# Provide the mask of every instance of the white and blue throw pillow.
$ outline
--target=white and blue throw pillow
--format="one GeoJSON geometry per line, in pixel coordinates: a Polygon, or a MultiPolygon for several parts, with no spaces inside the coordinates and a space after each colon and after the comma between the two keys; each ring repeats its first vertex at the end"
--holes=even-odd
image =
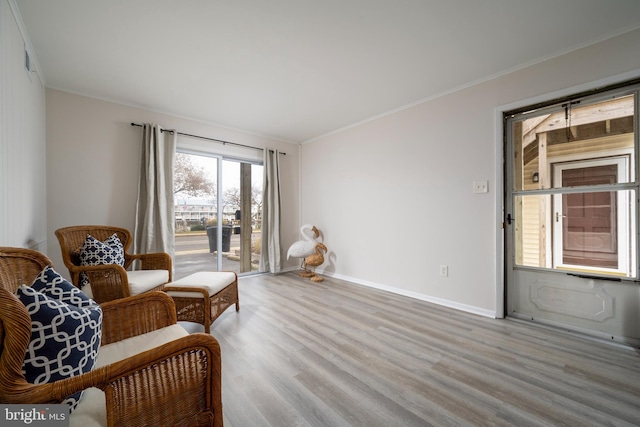
{"type": "Polygon", "coordinates": [[[96,305],[96,302],[91,299],[77,287],[63,277],[50,266],[46,266],[42,271],[34,280],[31,285],[31,288],[49,297],[77,307],[84,307],[96,305]]]}
{"type": "MultiPolygon", "coordinates": [[[[99,305],[84,296],[91,303],[80,308],[56,298],[57,290],[51,293],[49,288],[59,288],[58,284],[51,287],[47,284],[44,291],[50,293],[51,297],[30,287],[23,285],[16,291],[16,295],[25,306],[31,318],[31,339],[27,349],[22,369],[26,380],[30,383],[40,384],[59,380],[89,372],[94,368],[100,347],[102,330],[102,311],[99,305]]],[[[71,412],[75,409],[83,393],[83,390],[68,397],[64,402],[69,405],[71,412]]],[[[66,292],[62,292],[62,298],[66,299],[66,292]]]]}
{"type": "MultiPolygon", "coordinates": [[[[89,234],[79,251],[80,262],[82,266],[90,266],[108,264],[116,264],[124,266],[125,260],[124,248],[122,243],[116,233],[115,233],[102,242],[89,234]]],[[[81,288],[89,283],[88,279],[85,274],[81,274],[80,280],[81,288]]]]}

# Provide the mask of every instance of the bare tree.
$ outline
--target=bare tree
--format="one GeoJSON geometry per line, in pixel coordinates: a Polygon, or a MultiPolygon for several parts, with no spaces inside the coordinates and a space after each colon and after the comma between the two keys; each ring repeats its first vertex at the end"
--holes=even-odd
{"type": "MultiPolygon", "coordinates": [[[[228,207],[239,209],[241,208],[242,204],[240,189],[235,187],[225,189],[222,204],[223,202],[223,211],[228,207]]],[[[260,214],[262,207],[262,189],[253,186],[251,190],[251,213],[254,218],[260,218],[260,214]]]]}
{"type": "Polygon", "coordinates": [[[215,182],[207,178],[207,173],[204,167],[194,165],[191,160],[190,155],[183,153],[176,153],[175,161],[174,182],[174,194],[181,193],[194,197],[205,197],[214,193],[215,186],[215,182]]]}
{"type": "Polygon", "coordinates": [[[261,214],[263,199],[262,200],[263,195],[263,191],[262,189],[255,186],[253,186],[251,192],[252,190],[251,200],[252,208],[255,207],[255,212],[257,217],[259,218],[261,217],[260,212],[261,214]]]}
{"type": "Polygon", "coordinates": [[[225,189],[223,197],[223,212],[226,207],[230,207],[234,208],[239,209],[241,205],[241,200],[240,189],[236,187],[233,187],[225,189]]]}

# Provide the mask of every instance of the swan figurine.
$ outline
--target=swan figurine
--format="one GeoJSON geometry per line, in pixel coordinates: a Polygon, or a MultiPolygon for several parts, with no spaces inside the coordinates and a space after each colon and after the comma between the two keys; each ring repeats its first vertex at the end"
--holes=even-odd
{"type": "Polygon", "coordinates": [[[304,265],[313,267],[312,275],[310,276],[310,280],[314,282],[319,282],[323,281],[322,276],[315,274],[315,267],[319,266],[324,263],[324,253],[328,252],[327,247],[322,243],[317,243],[314,248],[314,253],[306,257],[304,261],[304,265]]]}
{"type": "Polygon", "coordinates": [[[306,224],[301,227],[300,231],[303,239],[295,242],[289,247],[287,254],[287,260],[291,257],[298,258],[302,258],[301,268],[304,272],[300,274],[307,276],[308,272],[306,269],[305,260],[306,257],[313,254],[315,247],[318,242],[316,240],[319,236],[319,230],[314,225],[306,224]]]}

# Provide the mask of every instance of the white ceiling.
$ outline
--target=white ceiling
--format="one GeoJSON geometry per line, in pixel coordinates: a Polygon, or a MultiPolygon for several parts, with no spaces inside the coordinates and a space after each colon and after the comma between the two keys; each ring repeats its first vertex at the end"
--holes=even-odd
{"type": "Polygon", "coordinates": [[[16,0],[47,86],[62,90],[269,136],[292,142],[301,142],[444,93],[640,27],[640,0],[209,0],[16,0]]]}

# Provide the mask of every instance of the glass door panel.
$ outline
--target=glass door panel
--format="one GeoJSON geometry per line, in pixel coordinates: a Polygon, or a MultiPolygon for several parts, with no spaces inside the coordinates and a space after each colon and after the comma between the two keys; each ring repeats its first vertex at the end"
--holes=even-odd
{"type": "Polygon", "coordinates": [[[510,183],[512,204],[511,217],[515,226],[508,242],[514,251],[514,265],[531,266],[558,270],[577,269],[608,275],[636,277],[638,273],[634,269],[636,254],[634,181],[636,166],[634,122],[635,96],[623,95],[592,102],[581,101],[570,102],[540,111],[523,114],[521,118],[510,120],[508,130],[512,155],[510,183]]]}
{"type": "Polygon", "coordinates": [[[212,155],[177,152],[174,179],[176,233],[175,238],[174,278],[179,279],[197,271],[233,271],[239,274],[257,272],[261,246],[260,231],[262,200],[262,165],[228,159],[212,155]]]}
{"type": "Polygon", "coordinates": [[[174,279],[179,279],[197,271],[221,271],[221,252],[217,249],[223,245],[222,238],[217,236],[217,227],[219,215],[218,198],[218,181],[220,158],[187,153],[177,152],[176,157],[174,176],[175,222],[175,236],[174,279]]]}
{"type": "Polygon", "coordinates": [[[513,224],[514,230],[514,267],[534,267],[563,271],[578,271],[633,278],[635,274],[635,227],[632,221],[635,215],[635,190],[619,190],[602,192],[582,192],[552,195],[521,195],[514,198],[516,216],[513,224]]]}

